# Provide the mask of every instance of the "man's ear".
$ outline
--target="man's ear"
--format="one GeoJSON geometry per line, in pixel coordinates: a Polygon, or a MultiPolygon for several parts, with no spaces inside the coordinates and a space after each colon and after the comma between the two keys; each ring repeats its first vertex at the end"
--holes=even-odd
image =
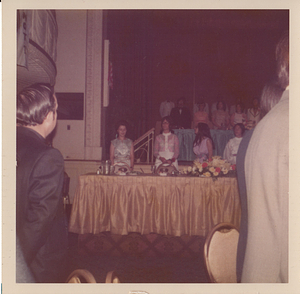
{"type": "Polygon", "coordinates": [[[53,118],[54,113],[51,111],[49,111],[44,120],[46,122],[50,122],[54,119],[53,118]]]}

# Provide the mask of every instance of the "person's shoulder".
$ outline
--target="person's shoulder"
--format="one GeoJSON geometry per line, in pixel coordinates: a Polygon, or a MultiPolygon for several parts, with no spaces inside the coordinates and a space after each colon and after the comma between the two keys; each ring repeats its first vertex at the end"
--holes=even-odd
{"type": "Polygon", "coordinates": [[[232,138],[228,141],[237,142],[241,142],[242,138],[243,137],[237,138],[239,137],[233,137],[235,138],[232,138]]]}
{"type": "Polygon", "coordinates": [[[55,148],[48,146],[46,147],[42,155],[45,156],[49,156],[51,158],[55,159],[55,160],[64,162],[64,160],[63,156],[59,150],[55,148]]]}
{"type": "Polygon", "coordinates": [[[111,141],[111,142],[114,146],[116,144],[118,139],[116,138],[112,140],[111,141]]]}

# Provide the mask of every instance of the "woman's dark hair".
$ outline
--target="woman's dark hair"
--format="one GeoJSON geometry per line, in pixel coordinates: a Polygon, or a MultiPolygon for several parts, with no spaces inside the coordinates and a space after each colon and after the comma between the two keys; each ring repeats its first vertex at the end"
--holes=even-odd
{"type": "MultiPolygon", "coordinates": [[[[163,122],[166,120],[169,124],[169,129],[171,133],[175,133],[174,132],[172,129],[172,118],[170,116],[166,116],[162,118],[161,123],[161,127],[162,129],[163,122]]],[[[160,133],[161,133],[164,131],[161,129],[160,133]]]]}
{"type": "Polygon", "coordinates": [[[198,123],[197,127],[198,129],[198,133],[197,133],[193,143],[193,146],[199,145],[205,136],[211,139],[213,148],[214,150],[214,144],[213,140],[211,136],[210,130],[207,124],[205,123],[198,123]]]}
{"type": "Polygon", "coordinates": [[[50,111],[55,112],[56,104],[56,100],[54,96],[54,88],[47,84],[35,84],[22,90],[17,96],[17,121],[18,125],[27,126],[34,126],[42,124],[50,111]]]}
{"type": "Polygon", "coordinates": [[[226,110],[226,106],[225,102],[221,101],[218,101],[216,105],[216,109],[218,110],[218,106],[220,102],[223,106],[223,110],[225,111],[226,110]]]}
{"type": "Polygon", "coordinates": [[[242,132],[242,136],[243,136],[245,132],[245,128],[244,124],[240,123],[238,123],[234,125],[233,130],[234,131],[237,125],[238,126],[241,128],[242,132]]]}
{"type": "Polygon", "coordinates": [[[117,135],[118,133],[117,132],[120,126],[125,126],[128,131],[128,122],[124,120],[122,120],[118,121],[118,123],[116,125],[116,129],[115,127],[116,131],[117,135]]]}

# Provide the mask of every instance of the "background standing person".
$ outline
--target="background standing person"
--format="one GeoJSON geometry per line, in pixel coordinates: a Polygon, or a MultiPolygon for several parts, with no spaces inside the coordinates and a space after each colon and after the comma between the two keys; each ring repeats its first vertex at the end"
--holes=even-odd
{"type": "Polygon", "coordinates": [[[17,97],[17,196],[16,201],[17,235],[26,262],[36,281],[44,283],[64,282],[66,277],[67,222],[64,212],[62,191],[64,179],[64,161],[60,152],[46,144],[46,137],[55,129],[57,118],[57,101],[53,91],[48,85],[37,84],[23,90],[17,97]]]}
{"type": "Polygon", "coordinates": [[[248,121],[249,127],[247,128],[252,128],[256,126],[260,120],[261,118],[261,111],[259,105],[259,100],[256,98],[254,98],[252,102],[253,103],[253,107],[248,109],[247,114],[248,121]]]}
{"type": "Polygon", "coordinates": [[[236,124],[241,123],[244,125],[248,124],[247,123],[247,115],[242,111],[244,111],[243,106],[241,103],[237,103],[236,106],[236,110],[232,115],[231,113],[230,122],[230,123],[233,128],[236,124]]]}
{"type": "Polygon", "coordinates": [[[124,121],[120,121],[117,125],[116,131],[118,136],[117,138],[111,141],[110,150],[110,156],[111,164],[123,163],[127,164],[130,168],[131,172],[133,170],[134,166],[134,149],[132,140],[128,138],[126,138],[127,128],[127,123],[124,121]]]}
{"type": "Polygon", "coordinates": [[[277,71],[278,80],[281,88],[285,90],[280,100],[264,117],[258,124],[254,130],[247,151],[245,161],[245,172],[247,196],[248,214],[248,232],[243,270],[242,273],[242,282],[247,283],[273,283],[277,282],[288,283],[288,228],[289,176],[289,86],[289,37],[287,31],[277,45],[276,49],[277,71]]]}
{"type": "Polygon", "coordinates": [[[202,102],[202,100],[199,104],[199,109],[198,111],[194,113],[193,119],[193,123],[194,127],[197,127],[198,123],[206,123],[209,127],[211,123],[210,123],[208,114],[205,110],[205,102],[202,102]]]}
{"type": "Polygon", "coordinates": [[[226,130],[229,126],[229,115],[227,111],[225,109],[225,103],[221,101],[220,100],[217,104],[217,110],[215,110],[212,114],[212,121],[215,129],[220,130],[226,130]]]}
{"type": "Polygon", "coordinates": [[[171,128],[171,121],[172,121],[170,117],[164,117],[162,120],[161,124],[162,130],[161,134],[159,135],[155,138],[154,147],[154,156],[156,157],[155,166],[158,167],[162,164],[173,164],[178,170],[178,163],[177,159],[179,155],[179,142],[178,137],[174,134],[172,133],[171,128]]]}
{"type": "Polygon", "coordinates": [[[171,111],[175,106],[174,102],[170,101],[171,100],[166,100],[161,103],[159,111],[160,113],[161,118],[166,117],[164,116],[169,116],[171,112],[171,111]]]}
{"type": "Polygon", "coordinates": [[[181,98],[177,100],[177,106],[172,109],[171,112],[170,116],[172,120],[173,125],[175,129],[190,129],[191,127],[191,121],[192,121],[190,112],[188,108],[184,106],[184,98],[181,98]]]}

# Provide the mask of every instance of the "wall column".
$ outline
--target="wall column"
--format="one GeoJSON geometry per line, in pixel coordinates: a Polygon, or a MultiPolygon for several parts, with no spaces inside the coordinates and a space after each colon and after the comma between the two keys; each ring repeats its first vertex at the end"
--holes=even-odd
{"type": "Polygon", "coordinates": [[[102,156],[101,137],[101,125],[102,103],[102,69],[103,65],[102,54],[103,46],[102,48],[103,32],[103,10],[87,10],[87,36],[86,59],[86,78],[85,101],[85,160],[101,160],[102,156]]]}

